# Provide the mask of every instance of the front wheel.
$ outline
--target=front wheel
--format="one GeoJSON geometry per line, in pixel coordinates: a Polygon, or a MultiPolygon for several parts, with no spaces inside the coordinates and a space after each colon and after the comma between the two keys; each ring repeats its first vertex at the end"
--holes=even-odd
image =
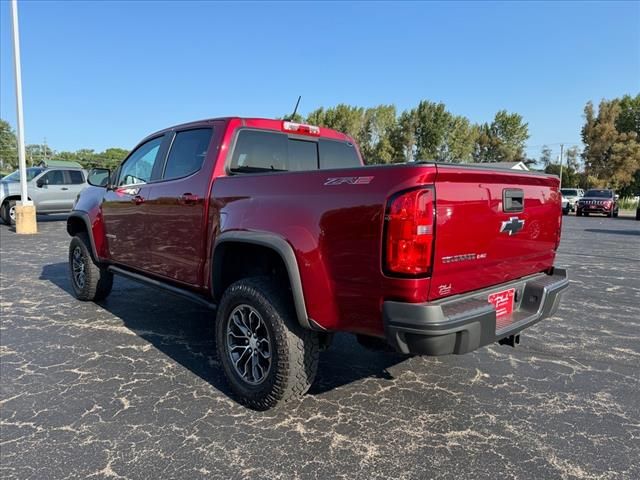
{"type": "Polygon", "coordinates": [[[69,268],[70,278],[74,294],[79,300],[86,301],[98,301],[107,297],[111,291],[113,283],[113,274],[95,264],[88,247],[89,243],[88,236],[84,233],[80,233],[72,238],[69,248],[69,268]]]}
{"type": "Polygon", "coordinates": [[[580,217],[581,215],[582,217],[582,212],[581,210],[577,210],[576,212],[576,216],[580,217]]]}
{"type": "Polygon", "coordinates": [[[319,350],[319,339],[316,333],[303,328],[298,324],[285,288],[268,278],[256,277],[237,281],[226,290],[218,307],[216,322],[216,339],[218,355],[230,386],[241,402],[255,410],[265,410],[302,397],[310,387],[317,373],[319,350]]]}
{"type": "Polygon", "coordinates": [[[0,215],[5,224],[10,225],[15,225],[16,221],[16,200],[8,200],[3,203],[0,209],[0,215]]]}

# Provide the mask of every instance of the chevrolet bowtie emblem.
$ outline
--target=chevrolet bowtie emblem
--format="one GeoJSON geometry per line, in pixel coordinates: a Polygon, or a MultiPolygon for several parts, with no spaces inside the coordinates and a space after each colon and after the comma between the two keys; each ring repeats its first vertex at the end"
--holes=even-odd
{"type": "Polygon", "coordinates": [[[507,233],[511,236],[517,233],[524,228],[525,221],[521,220],[517,217],[510,217],[509,221],[503,221],[501,226],[500,233],[507,233]]]}

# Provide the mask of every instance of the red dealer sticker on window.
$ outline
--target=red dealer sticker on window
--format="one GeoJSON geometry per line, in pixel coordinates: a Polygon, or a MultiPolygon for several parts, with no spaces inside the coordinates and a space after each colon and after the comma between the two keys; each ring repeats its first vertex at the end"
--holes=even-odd
{"type": "MultiPolygon", "coordinates": [[[[488,297],[488,302],[494,305],[496,312],[496,319],[501,319],[510,315],[513,311],[515,291],[515,287],[507,290],[490,294],[488,297]]],[[[505,327],[504,322],[499,322],[505,327]]]]}

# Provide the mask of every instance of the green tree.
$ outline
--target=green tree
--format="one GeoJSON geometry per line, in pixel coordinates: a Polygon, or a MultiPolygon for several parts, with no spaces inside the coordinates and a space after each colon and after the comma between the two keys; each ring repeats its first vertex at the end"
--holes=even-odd
{"type": "Polygon", "coordinates": [[[426,101],[421,101],[416,110],[416,128],[415,132],[416,142],[416,159],[421,160],[438,160],[441,152],[445,143],[445,138],[452,119],[450,114],[443,103],[437,103],[426,101]]]}
{"type": "Polygon", "coordinates": [[[391,141],[391,136],[397,123],[395,106],[391,105],[380,105],[376,107],[366,109],[364,113],[364,119],[361,131],[359,137],[359,145],[363,155],[368,163],[391,163],[394,159],[395,155],[391,141]]]}
{"type": "Polygon", "coordinates": [[[580,167],[580,152],[578,146],[572,146],[566,150],[565,155],[566,160],[564,162],[566,166],[572,168],[576,171],[578,171],[580,167]]]}
{"type": "Polygon", "coordinates": [[[393,162],[409,162],[415,160],[416,148],[416,137],[417,113],[415,109],[411,109],[403,112],[398,119],[395,126],[390,133],[389,141],[394,154],[393,162]]]}
{"type": "Polygon", "coordinates": [[[616,128],[619,133],[624,133],[635,132],[639,138],[640,136],[640,93],[634,97],[630,95],[626,95],[622,97],[619,102],[620,111],[616,123],[616,128]]]}
{"type": "Polygon", "coordinates": [[[39,165],[43,161],[50,159],[54,156],[54,152],[50,147],[46,145],[36,144],[30,144],[25,146],[26,160],[28,165],[39,165]]]}
{"type": "Polygon", "coordinates": [[[552,151],[547,145],[543,145],[540,156],[539,163],[546,169],[551,163],[552,165],[552,151]]]}
{"type": "Polygon", "coordinates": [[[17,142],[16,135],[9,123],[3,120],[0,120],[0,170],[7,171],[17,168],[18,163],[17,142]]]}
{"type": "Polygon", "coordinates": [[[497,112],[490,128],[492,136],[497,140],[494,153],[497,161],[519,161],[525,158],[524,151],[525,144],[529,137],[528,130],[528,124],[523,122],[523,117],[516,113],[508,113],[505,109],[497,112]]]}
{"type": "MultiPolygon", "coordinates": [[[[600,101],[597,113],[592,103],[588,102],[585,108],[585,123],[582,129],[582,136],[585,146],[582,156],[584,160],[586,172],[598,186],[609,186],[619,189],[627,189],[634,181],[636,173],[640,168],[640,147],[638,143],[638,133],[633,127],[633,122],[628,120],[632,116],[628,113],[634,109],[625,105],[625,120],[620,122],[623,101],[617,99],[600,101]],[[627,129],[619,132],[618,127],[627,129]]],[[[635,100],[630,97],[624,97],[626,103],[633,105],[635,100]]]]}
{"type": "Polygon", "coordinates": [[[441,161],[458,163],[463,162],[471,162],[475,144],[478,136],[478,129],[472,125],[466,117],[454,115],[450,115],[448,124],[444,136],[443,143],[440,147],[437,160],[441,161]]]}

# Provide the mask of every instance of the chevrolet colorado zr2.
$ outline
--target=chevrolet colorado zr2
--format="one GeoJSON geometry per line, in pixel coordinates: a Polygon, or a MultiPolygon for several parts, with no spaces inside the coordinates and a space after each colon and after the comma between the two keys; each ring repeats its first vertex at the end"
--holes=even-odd
{"type": "Polygon", "coordinates": [[[543,174],[428,162],[365,167],[353,138],[333,130],[279,120],[244,118],[220,118],[181,125],[157,132],[144,139],[114,172],[94,169],[68,220],[70,277],[76,297],[86,301],[101,301],[110,294],[114,273],[183,296],[214,309],[217,352],[224,372],[237,398],[253,409],[267,409],[304,395],[315,378],[320,350],[327,347],[334,332],[351,332],[367,345],[382,344],[404,354],[423,355],[463,354],[494,342],[517,344],[519,332],[557,311],[561,291],[568,286],[567,271],[553,266],[561,230],[561,197],[558,177],[543,174]]]}

